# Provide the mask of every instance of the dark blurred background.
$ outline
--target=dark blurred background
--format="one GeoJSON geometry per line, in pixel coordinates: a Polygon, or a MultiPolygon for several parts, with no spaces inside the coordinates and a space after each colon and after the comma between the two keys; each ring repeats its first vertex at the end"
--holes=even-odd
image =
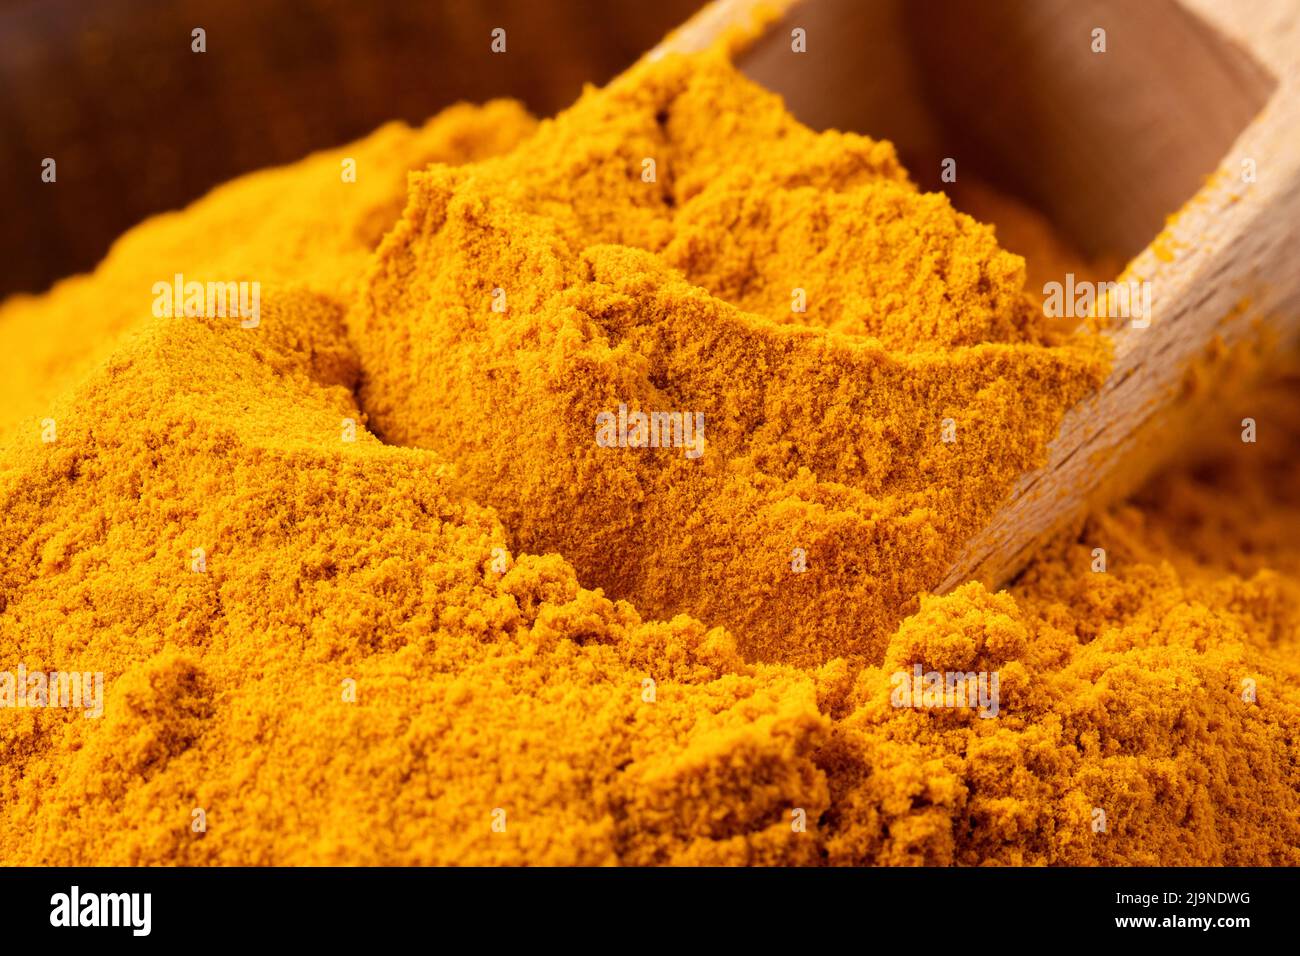
{"type": "MultiPolygon", "coordinates": [[[[703,5],[700,0],[0,0],[0,293],[44,290],[55,278],[93,268],[118,235],[152,213],[183,206],[223,180],[363,136],[390,118],[420,123],[452,102],[513,95],[538,115],[550,115],[573,101],[585,82],[604,83],[703,5]],[[58,184],[41,182],[43,158],[57,159],[58,184]],[[507,30],[507,54],[491,53],[491,31],[507,30]],[[206,53],[191,52],[191,30],[206,29],[206,53]]],[[[1006,246],[1022,253],[1043,243],[1036,233],[1020,248],[1002,208],[970,190],[983,182],[1037,210],[1073,248],[1112,271],[1143,247],[1216,166],[1275,89],[1275,79],[1171,0],[819,0],[799,6],[741,61],[748,74],[785,95],[794,114],[815,128],[835,126],[893,140],[920,186],[948,189],[958,207],[999,225],[1006,246]],[[960,156],[962,175],[952,188],[937,180],[940,159],[960,156]],[[1104,57],[1090,51],[1090,30],[1104,23],[1113,42],[1104,57]],[[793,57],[789,39],[792,26],[808,27],[809,54],[793,57]]]]}
{"type": "Polygon", "coordinates": [[[390,118],[418,123],[455,101],[515,96],[537,114],[551,114],[574,100],[584,82],[603,82],[624,68],[701,5],[701,0],[349,0],[0,0],[0,294],[43,290],[59,277],[93,268],[119,234],[152,213],[182,206],[225,179],[360,137],[390,118]],[[497,26],[507,30],[508,53],[492,54],[490,33],[497,26]],[[57,161],[57,184],[41,182],[41,163],[48,156],[57,161]],[[206,53],[191,52],[191,30],[206,29],[206,53]]]}

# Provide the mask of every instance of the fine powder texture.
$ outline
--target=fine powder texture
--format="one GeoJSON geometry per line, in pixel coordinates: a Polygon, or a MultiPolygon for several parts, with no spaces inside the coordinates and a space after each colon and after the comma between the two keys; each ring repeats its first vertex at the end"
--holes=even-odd
{"type": "Polygon", "coordinates": [[[788,116],[778,98],[745,81],[719,56],[641,66],[609,90],[594,91],[507,157],[456,170],[443,166],[415,175],[405,216],[383,243],[356,313],[356,336],[364,371],[361,397],[376,432],[389,442],[434,449],[455,463],[466,494],[496,508],[519,550],[564,554],[583,581],[660,618],[683,612],[731,629],[746,659],[813,665],[841,655],[879,662],[890,634],[921,592],[939,583],[962,541],[981,526],[1021,474],[1040,462],[1066,408],[1098,385],[1105,370],[1094,342],[1050,346],[1042,312],[1024,292],[1024,261],[998,248],[992,229],[954,211],[942,194],[922,194],[907,182],[889,145],[846,133],[815,134],[788,116]],[[669,448],[597,447],[596,416],[621,410],[678,414],[705,422],[703,455],[669,448]]]}
{"type": "Polygon", "coordinates": [[[718,58],[703,57],[648,66],[539,127],[512,104],[455,108],[418,131],[392,126],[357,144],[226,185],[190,209],[133,229],[94,274],[0,306],[5,375],[0,478],[0,669],[103,671],[107,685],[102,718],[63,708],[0,707],[0,864],[1300,864],[1300,487],[1294,377],[1251,398],[1263,441],[1244,446],[1231,430],[1133,499],[1057,536],[1007,592],[970,583],[947,595],[921,597],[957,539],[993,511],[1018,474],[1038,461],[1065,410],[1105,372],[1097,345],[1053,337],[1023,291],[1024,266],[984,227],[910,186],[886,143],[804,129],[718,58]],[[219,317],[150,318],[150,286],[173,274],[263,283],[260,325],[219,317]],[[705,413],[705,450],[597,447],[595,415],[619,407],[705,413]],[[999,712],[893,707],[891,674],[923,670],[999,673],[999,712]],[[357,183],[339,182],[344,157],[357,159],[357,183]],[[1095,546],[1109,554],[1107,573],[1090,571],[1095,546]]]}

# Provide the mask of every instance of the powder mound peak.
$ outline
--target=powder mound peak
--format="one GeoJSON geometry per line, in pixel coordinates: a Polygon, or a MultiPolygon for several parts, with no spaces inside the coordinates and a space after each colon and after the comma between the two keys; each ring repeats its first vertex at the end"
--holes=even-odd
{"type": "Polygon", "coordinates": [[[593,90],[506,157],[417,174],[404,216],[381,246],[349,323],[363,363],[361,401],[385,441],[434,450],[456,465],[465,494],[496,508],[521,551],[563,553],[582,580],[659,618],[685,613],[735,632],[747,659],[810,664],[848,653],[878,662],[889,631],[942,576],[957,546],[989,516],[1020,474],[1039,463],[1065,409],[1098,384],[1105,361],[1083,341],[1053,345],[1024,292],[1024,261],[998,248],[992,231],[910,185],[889,147],[859,135],[811,132],[720,57],[666,58],[637,69],[606,90],[593,90]],[[699,447],[603,448],[593,426],[642,414],[700,435],[699,447]]]}
{"type": "Polygon", "coordinates": [[[1267,440],[1245,454],[1233,428],[1198,468],[1172,471],[1132,501],[1049,543],[1008,594],[974,584],[916,602],[928,568],[1050,439],[1060,411],[1094,380],[1101,363],[1083,347],[1056,345],[1015,307],[1019,265],[940,200],[912,192],[887,143],[801,129],[772,98],[710,59],[639,71],[536,131],[519,106],[457,107],[416,131],[395,124],[345,148],[235,181],[189,209],[132,229],[96,273],[0,306],[0,391],[18,422],[0,444],[0,698],[12,691],[7,666],[104,673],[103,718],[57,707],[0,709],[0,862],[19,864],[1298,864],[1300,699],[1296,672],[1300,571],[1296,379],[1250,399],[1267,440]],[[169,271],[247,275],[266,283],[258,328],[216,318],[149,319],[148,286],[169,271]],[[705,413],[705,454],[593,446],[593,416],[618,407],[705,413]],[[997,719],[969,707],[896,706],[896,675],[914,666],[999,674],[997,719]],[[792,265],[815,261],[807,312],[784,314],[792,265]],[[354,156],[369,175],[340,187],[339,156],[354,156]],[[1098,540],[1113,558],[1108,574],[1085,570],[1098,540]],[[958,442],[935,441],[943,417],[954,421],[958,442]],[[658,178],[644,181],[642,159],[658,156],[658,178]]]}

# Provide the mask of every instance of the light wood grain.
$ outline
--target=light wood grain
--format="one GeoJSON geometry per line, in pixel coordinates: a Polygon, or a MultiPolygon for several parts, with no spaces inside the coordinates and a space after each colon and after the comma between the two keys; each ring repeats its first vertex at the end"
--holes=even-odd
{"type": "Polygon", "coordinates": [[[762,30],[771,26],[793,7],[807,0],[713,0],[646,54],[646,59],[655,60],[669,53],[696,53],[710,48],[727,36],[732,40],[731,53],[739,56],[748,45],[759,39],[762,30]]]}
{"type": "MultiPolygon", "coordinates": [[[[1264,332],[1282,348],[1300,338],[1300,262],[1297,258],[1297,225],[1300,221],[1300,81],[1300,11],[1291,0],[1236,2],[1186,0],[1186,5],[1210,27],[1257,58],[1278,79],[1275,91],[1262,112],[1240,135],[1206,186],[1193,198],[1160,241],[1141,252],[1128,269],[1131,277],[1152,282],[1152,319],[1148,329],[1124,323],[1110,332],[1115,348],[1114,368],[1099,391],[1067,413],[1044,468],[1024,476],[993,520],[968,543],[937,590],[944,591],[972,578],[999,585],[1021,568],[1040,539],[1088,508],[1128,489],[1172,450],[1162,443],[1178,431],[1159,427],[1160,418],[1179,398],[1185,378],[1217,336],[1227,345],[1264,332]],[[1255,183],[1242,182],[1242,160],[1255,159],[1259,177],[1255,183]]],[[[1181,122],[1173,114],[1162,121],[1181,122]]]]}

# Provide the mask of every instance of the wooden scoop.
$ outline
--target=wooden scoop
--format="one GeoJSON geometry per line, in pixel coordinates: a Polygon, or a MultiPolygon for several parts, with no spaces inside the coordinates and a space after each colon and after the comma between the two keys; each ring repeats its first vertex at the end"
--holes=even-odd
{"type": "Polygon", "coordinates": [[[919,181],[911,160],[956,157],[959,167],[1026,198],[1087,253],[1111,252],[1131,260],[1124,279],[1150,282],[1150,322],[1117,320],[1107,332],[1114,342],[1114,368],[1099,390],[1067,413],[1043,469],[1024,475],[990,522],[968,541],[936,590],[944,592],[973,577],[997,586],[1019,571],[1041,539],[1088,508],[1130,490],[1173,450],[1182,431],[1162,425],[1185,392],[1187,378],[1212,352],[1245,340],[1285,347],[1300,339],[1300,38],[1300,0],[1093,0],[985,0],[715,0],[646,56],[698,51],[726,40],[745,73],[784,96],[795,115],[814,126],[850,129],[893,141],[919,181]],[[806,53],[792,50],[794,29],[802,28],[806,53]],[[1104,30],[1105,52],[1096,51],[1097,29],[1104,30]],[[1162,231],[1167,215],[1182,210],[1162,231]]]}

